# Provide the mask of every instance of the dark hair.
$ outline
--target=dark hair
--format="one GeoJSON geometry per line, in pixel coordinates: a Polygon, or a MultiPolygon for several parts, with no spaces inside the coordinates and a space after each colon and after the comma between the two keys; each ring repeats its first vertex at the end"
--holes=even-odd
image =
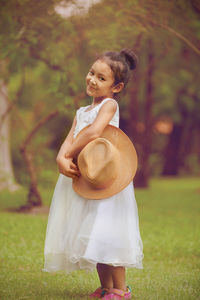
{"type": "Polygon", "coordinates": [[[135,69],[137,65],[138,61],[138,59],[136,55],[133,50],[125,48],[118,52],[111,51],[105,52],[100,56],[99,55],[98,59],[105,59],[108,64],[113,72],[115,80],[115,84],[122,82],[124,83],[124,86],[126,86],[129,80],[130,76],[130,71],[135,69]]]}

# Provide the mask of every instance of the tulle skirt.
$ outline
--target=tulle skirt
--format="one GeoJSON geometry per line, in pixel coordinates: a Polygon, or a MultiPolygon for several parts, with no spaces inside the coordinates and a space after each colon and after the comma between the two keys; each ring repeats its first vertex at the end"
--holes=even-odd
{"type": "Polygon", "coordinates": [[[55,188],[49,212],[44,249],[44,267],[41,271],[48,272],[56,272],[62,270],[67,273],[71,272],[78,269],[84,269],[92,271],[98,262],[115,266],[124,266],[130,268],[135,268],[142,269],[143,247],[139,229],[138,211],[134,193],[133,183],[131,183],[123,190],[114,196],[101,200],[89,200],[82,197],[75,193],[72,187],[72,180],[64,175],[60,174],[55,188]]]}

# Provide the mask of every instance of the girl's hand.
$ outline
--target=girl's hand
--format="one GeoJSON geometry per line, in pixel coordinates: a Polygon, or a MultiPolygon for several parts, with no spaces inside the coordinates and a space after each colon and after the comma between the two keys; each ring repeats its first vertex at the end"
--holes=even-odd
{"type": "Polygon", "coordinates": [[[71,178],[76,179],[80,176],[80,172],[77,167],[75,163],[74,163],[72,158],[65,158],[63,155],[62,157],[58,157],[57,156],[56,161],[58,165],[59,172],[64,175],[71,178]]]}

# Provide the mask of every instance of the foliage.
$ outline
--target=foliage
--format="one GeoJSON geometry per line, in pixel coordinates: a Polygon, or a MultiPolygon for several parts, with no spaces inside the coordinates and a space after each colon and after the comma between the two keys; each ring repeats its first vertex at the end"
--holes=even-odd
{"type": "MultiPolygon", "coordinates": [[[[131,0],[123,2],[119,0],[104,0],[92,6],[87,14],[73,16],[65,19],[55,12],[55,8],[60,2],[56,0],[34,2],[29,0],[11,0],[2,2],[0,14],[0,59],[7,62],[7,71],[4,76],[8,83],[9,91],[9,101],[15,103],[12,113],[12,134],[17,130],[17,135],[13,134],[12,139],[12,150],[15,173],[20,182],[26,184],[26,171],[19,152],[19,147],[29,132],[41,118],[55,110],[59,110],[60,114],[56,119],[48,123],[37,135],[31,145],[31,149],[38,167],[38,171],[45,167],[45,160],[37,156],[52,158],[56,154],[49,154],[48,151],[57,151],[61,142],[68,131],[77,106],[89,104],[89,99],[85,96],[81,101],[74,99],[85,90],[85,75],[96,54],[108,49],[117,50],[126,47],[134,48],[139,58],[139,64],[127,91],[127,96],[121,99],[120,106],[129,125],[129,133],[137,131],[138,123],[145,125],[145,107],[147,99],[148,63],[149,48],[148,43],[151,39],[154,58],[152,78],[153,99],[150,117],[152,125],[161,117],[166,116],[170,118],[174,124],[183,126],[182,134],[183,138],[182,148],[186,147],[189,127],[195,133],[192,139],[196,140],[196,133],[200,125],[200,113],[198,85],[199,81],[199,74],[198,70],[200,54],[199,50],[200,25],[198,12],[191,1],[145,1],[131,0]],[[135,89],[138,89],[137,99],[138,107],[136,113],[138,117],[137,122],[132,122],[130,113],[130,103],[135,89]],[[21,87],[21,92],[18,98],[18,93],[21,87]]],[[[154,159],[158,153],[160,163],[163,167],[166,158],[163,154],[168,143],[168,136],[153,135],[153,148],[149,150],[153,158],[149,163],[150,172],[154,172],[153,164],[154,159]]],[[[189,155],[199,155],[198,147],[193,147],[191,141],[191,146],[184,154],[180,153],[184,162],[179,168],[188,170],[189,155]]],[[[142,143],[138,149],[144,148],[142,143]]]]}

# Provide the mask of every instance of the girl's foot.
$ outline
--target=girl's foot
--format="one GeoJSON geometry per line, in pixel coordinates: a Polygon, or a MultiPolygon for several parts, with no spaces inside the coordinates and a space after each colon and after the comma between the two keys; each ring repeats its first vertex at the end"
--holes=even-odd
{"type": "Polygon", "coordinates": [[[90,293],[90,298],[101,298],[107,293],[109,289],[100,287],[98,288],[91,294],[90,293]]]}
{"type": "Polygon", "coordinates": [[[101,298],[107,300],[112,299],[116,300],[123,299],[131,299],[131,288],[129,287],[128,286],[126,292],[123,291],[118,289],[109,289],[109,291],[105,293],[105,295],[101,298]]]}

